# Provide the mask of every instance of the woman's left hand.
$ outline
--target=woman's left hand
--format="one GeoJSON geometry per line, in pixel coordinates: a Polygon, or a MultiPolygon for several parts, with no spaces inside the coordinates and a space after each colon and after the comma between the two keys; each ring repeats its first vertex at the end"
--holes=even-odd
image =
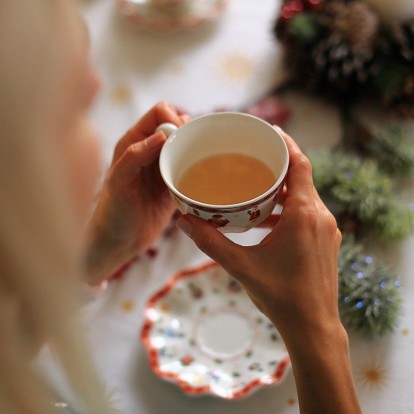
{"type": "Polygon", "coordinates": [[[158,156],[167,136],[162,132],[155,133],[156,128],[161,124],[167,122],[180,126],[190,119],[187,115],[182,115],[170,104],[166,102],[160,102],[150,110],[121,138],[116,147],[112,163],[106,179],[90,224],[90,247],[87,255],[88,283],[93,285],[99,283],[111,275],[121,266],[130,260],[139,253],[149,248],[167,227],[175,210],[173,203],[163,182],[158,168],[158,156]]]}

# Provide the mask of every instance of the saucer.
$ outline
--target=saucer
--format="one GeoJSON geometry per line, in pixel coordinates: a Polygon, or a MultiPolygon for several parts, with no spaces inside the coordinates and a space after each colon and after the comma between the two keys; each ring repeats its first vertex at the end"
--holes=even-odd
{"type": "Polygon", "coordinates": [[[141,339],[147,350],[153,371],[161,378],[174,382],[186,393],[192,395],[210,394],[227,399],[235,399],[247,396],[262,386],[280,383],[285,377],[290,367],[289,357],[281,337],[268,318],[258,310],[236,280],[231,277],[216,263],[210,262],[198,267],[181,271],[175,275],[148,300],[141,339]]]}
{"type": "Polygon", "coordinates": [[[228,0],[179,0],[167,2],[151,0],[117,0],[120,13],[125,16],[133,23],[161,33],[171,33],[180,30],[184,30],[191,29],[207,21],[217,18],[225,10],[228,0]]]}

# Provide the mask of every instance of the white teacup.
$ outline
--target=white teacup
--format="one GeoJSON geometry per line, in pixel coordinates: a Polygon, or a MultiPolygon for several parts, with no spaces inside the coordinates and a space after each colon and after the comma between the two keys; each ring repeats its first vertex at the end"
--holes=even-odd
{"type": "Polygon", "coordinates": [[[223,232],[244,232],[264,221],[273,211],[279,193],[283,187],[284,180],[288,169],[289,159],[288,149],[280,133],[268,123],[254,116],[242,113],[230,112],[223,112],[205,115],[197,118],[178,128],[172,124],[161,124],[157,130],[162,130],[169,136],[160,154],[160,168],[161,174],[180,212],[184,214],[192,214],[213,224],[223,232]],[[178,190],[177,186],[184,173],[196,162],[210,156],[228,153],[235,153],[254,157],[269,167],[275,176],[275,182],[267,191],[252,199],[237,204],[223,205],[207,204],[190,198],[178,190]]]}

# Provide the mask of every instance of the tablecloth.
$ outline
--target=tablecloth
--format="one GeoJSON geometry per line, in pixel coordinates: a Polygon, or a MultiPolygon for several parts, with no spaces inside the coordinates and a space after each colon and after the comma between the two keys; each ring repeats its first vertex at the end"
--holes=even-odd
{"type": "MultiPolygon", "coordinates": [[[[279,0],[230,0],[227,10],[218,20],[191,30],[166,35],[149,31],[132,25],[117,13],[114,0],[83,0],[82,11],[90,30],[92,61],[104,85],[91,116],[99,128],[104,164],[108,165],[116,141],[135,121],[157,101],[166,99],[195,115],[222,108],[237,109],[259,99],[284,77],[281,65],[281,50],[271,32],[280,4],[279,0]]],[[[232,413],[236,414],[267,413],[293,414],[300,412],[292,372],[281,385],[263,388],[241,400],[229,401],[210,396],[190,397],[175,385],[160,379],[153,374],[145,351],[139,339],[145,305],[149,297],[177,271],[206,262],[208,258],[181,232],[174,231],[163,238],[148,252],[142,255],[118,279],[111,282],[108,289],[82,310],[85,332],[100,374],[106,386],[108,400],[116,413],[133,414],[232,413]]],[[[414,258],[414,237],[410,237],[394,248],[387,259],[402,283],[401,291],[404,299],[404,313],[394,333],[380,340],[368,341],[354,334],[350,335],[351,361],[357,389],[364,414],[414,414],[414,258]]],[[[316,98],[311,98],[298,92],[286,94],[286,102],[293,112],[286,128],[306,151],[312,148],[332,145],[338,141],[340,133],[339,117],[336,108],[316,98]]],[[[59,395],[70,400],[64,382],[46,350],[41,356],[40,361],[59,395]]],[[[242,244],[256,244],[264,235],[265,231],[255,229],[243,234],[230,236],[235,241],[242,244]]]]}

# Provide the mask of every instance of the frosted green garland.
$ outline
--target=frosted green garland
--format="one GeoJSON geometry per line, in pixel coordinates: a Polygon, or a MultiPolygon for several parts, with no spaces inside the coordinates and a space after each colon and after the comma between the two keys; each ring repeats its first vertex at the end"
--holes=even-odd
{"type": "Polygon", "coordinates": [[[365,146],[366,155],[375,159],[381,171],[390,175],[396,178],[404,178],[409,177],[413,174],[414,168],[414,146],[413,137],[408,134],[403,128],[392,126],[373,135],[370,140],[366,141],[365,146]]]}
{"type": "Polygon", "coordinates": [[[350,330],[355,331],[370,339],[374,339],[393,331],[401,313],[401,307],[402,301],[400,291],[400,281],[393,276],[389,274],[389,269],[378,263],[374,257],[365,253],[361,244],[356,244],[352,236],[345,236],[340,252],[339,261],[339,304],[340,314],[345,327],[350,330]]]}
{"type": "Polygon", "coordinates": [[[341,230],[350,230],[357,234],[371,235],[386,240],[396,240],[401,239],[411,234],[413,226],[413,213],[407,204],[400,200],[390,177],[380,171],[376,162],[372,160],[363,160],[359,157],[351,153],[337,149],[335,150],[323,150],[310,156],[313,167],[313,174],[315,186],[328,207],[336,217],[341,230]],[[348,228],[352,222],[352,229],[348,228]]]}

